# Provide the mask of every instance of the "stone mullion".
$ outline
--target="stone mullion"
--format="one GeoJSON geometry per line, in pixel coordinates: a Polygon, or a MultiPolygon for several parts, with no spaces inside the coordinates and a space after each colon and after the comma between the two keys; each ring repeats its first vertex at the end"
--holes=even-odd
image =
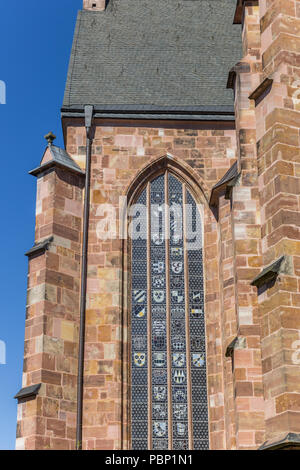
{"type": "Polygon", "coordinates": [[[165,228],[165,246],[166,260],[165,264],[166,268],[166,308],[167,352],[167,356],[168,382],[167,386],[168,402],[168,421],[169,443],[169,450],[173,449],[173,424],[172,396],[172,366],[171,343],[171,315],[170,286],[170,221],[169,198],[169,174],[166,170],[165,177],[165,228]]]}
{"type": "Polygon", "coordinates": [[[191,351],[190,336],[189,305],[189,280],[188,257],[188,253],[186,248],[187,238],[187,211],[186,213],[187,205],[187,189],[184,183],[182,187],[183,195],[183,209],[182,213],[183,227],[183,247],[184,257],[185,289],[185,299],[186,321],[186,356],[187,378],[187,397],[189,432],[189,449],[194,449],[193,428],[193,414],[192,391],[191,363],[191,351]]]}
{"type": "MultiPolygon", "coordinates": [[[[131,406],[131,414],[129,423],[130,427],[131,441],[131,449],[136,450],[148,448],[152,445],[151,436],[148,426],[152,419],[151,412],[151,387],[149,388],[149,376],[151,382],[151,367],[150,363],[151,345],[151,329],[149,330],[149,325],[151,325],[151,302],[149,301],[151,292],[151,267],[146,264],[150,253],[149,231],[150,227],[150,193],[149,195],[150,188],[147,186],[138,199],[133,201],[132,204],[143,205],[146,212],[142,211],[142,218],[146,225],[146,234],[142,229],[143,225],[140,221],[140,239],[141,245],[135,245],[135,238],[136,232],[129,233],[131,240],[131,253],[130,257],[131,275],[130,295],[131,299],[130,305],[129,336],[128,350],[131,364],[129,380],[131,392],[130,404],[131,406]],[[144,356],[144,363],[138,366],[136,358],[140,351],[144,356]],[[146,418],[143,413],[141,417],[138,409],[141,404],[146,410],[146,418]],[[139,269],[134,269],[135,263],[138,263],[139,269]],[[140,294],[142,298],[138,299],[135,294],[140,294]],[[146,435],[141,435],[143,429],[146,435]],[[142,274],[141,278],[138,276],[142,274]]],[[[129,220],[133,224],[133,218],[129,220]]],[[[133,217],[136,213],[130,215],[133,217]]]]}
{"type": "Polygon", "coordinates": [[[153,433],[152,416],[152,310],[151,306],[152,306],[151,288],[152,284],[151,279],[151,189],[149,181],[147,187],[147,251],[148,255],[147,282],[147,297],[148,331],[148,398],[148,449],[151,450],[153,445],[152,443],[153,441],[152,437],[153,433]]]}

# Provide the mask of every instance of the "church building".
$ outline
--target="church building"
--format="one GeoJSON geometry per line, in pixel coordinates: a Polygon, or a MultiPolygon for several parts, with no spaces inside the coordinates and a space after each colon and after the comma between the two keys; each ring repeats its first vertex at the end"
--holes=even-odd
{"type": "Polygon", "coordinates": [[[300,127],[300,2],[296,0],[83,0],[83,8],[78,14],[61,113],[65,148],[55,146],[55,137],[50,131],[43,155],[37,156],[37,167],[29,172],[37,181],[35,242],[26,254],[29,262],[22,389],[14,396],[18,401],[17,450],[254,450],[295,449],[300,447],[300,127]]]}

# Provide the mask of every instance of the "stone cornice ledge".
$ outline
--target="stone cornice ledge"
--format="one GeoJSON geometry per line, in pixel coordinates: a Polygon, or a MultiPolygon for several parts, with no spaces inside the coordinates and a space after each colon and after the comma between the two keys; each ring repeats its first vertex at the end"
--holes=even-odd
{"type": "Polygon", "coordinates": [[[283,437],[278,437],[274,439],[266,441],[260,446],[258,450],[270,450],[291,449],[298,449],[299,451],[300,445],[300,434],[294,433],[290,433],[284,434],[283,437]]]}
{"type": "Polygon", "coordinates": [[[249,99],[251,100],[255,100],[255,104],[257,105],[271,89],[273,83],[273,79],[271,79],[267,77],[268,78],[265,78],[255,90],[249,95],[249,99]]]}
{"type": "Polygon", "coordinates": [[[237,74],[246,73],[250,73],[251,69],[249,63],[240,61],[241,62],[236,63],[230,70],[228,75],[227,86],[228,89],[233,89],[233,91],[235,87],[235,83],[237,74]]]}
{"type": "Polygon", "coordinates": [[[225,174],[220,181],[215,184],[211,191],[210,200],[209,204],[214,207],[217,207],[220,194],[225,190],[225,200],[230,193],[230,189],[234,186],[237,181],[239,176],[238,169],[238,162],[236,161],[232,166],[225,174]]]}
{"type": "Polygon", "coordinates": [[[234,350],[239,349],[245,349],[246,345],[246,339],[243,337],[238,337],[238,336],[234,338],[226,348],[225,357],[230,357],[232,358],[234,350]]]}
{"type": "Polygon", "coordinates": [[[237,0],[237,3],[234,17],[233,24],[241,24],[243,23],[244,13],[244,9],[247,4],[250,6],[251,6],[255,5],[256,7],[259,3],[259,0],[237,0]]]}
{"type": "Polygon", "coordinates": [[[53,242],[54,238],[53,236],[52,236],[41,242],[34,245],[30,250],[25,253],[25,256],[30,257],[37,254],[41,254],[47,250],[49,249],[49,245],[53,242]]]}
{"type": "Polygon", "coordinates": [[[282,264],[286,257],[284,256],[283,256],[270,265],[263,269],[263,271],[257,276],[255,278],[251,283],[252,286],[260,287],[263,285],[276,278],[281,270],[281,268],[282,264]]]}
{"type": "Polygon", "coordinates": [[[18,400],[18,402],[21,400],[31,398],[35,398],[38,394],[42,384],[40,383],[38,384],[23,388],[16,394],[14,398],[18,400]]]}
{"type": "Polygon", "coordinates": [[[29,174],[33,176],[37,177],[42,174],[46,171],[53,168],[57,167],[71,172],[77,174],[81,176],[85,176],[85,172],[70,165],[64,164],[60,162],[54,161],[56,160],[52,160],[38,167],[33,170],[29,171],[29,174]]]}
{"type": "Polygon", "coordinates": [[[225,199],[228,200],[230,200],[232,196],[232,192],[234,187],[236,186],[240,179],[241,175],[241,173],[238,173],[238,174],[234,179],[230,181],[226,187],[225,195],[225,199]]]}

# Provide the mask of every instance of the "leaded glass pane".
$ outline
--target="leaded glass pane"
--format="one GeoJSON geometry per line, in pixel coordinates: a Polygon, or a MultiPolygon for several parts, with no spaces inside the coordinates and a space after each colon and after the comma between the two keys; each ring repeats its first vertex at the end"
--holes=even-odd
{"type": "Polygon", "coordinates": [[[186,450],[190,448],[202,450],[209,448],[206,359],[203,260],[201,216],[193,197],[177,177],[166,172],[150,182],[137,201],[140,206],[136,214],[132,216],[137,236],[132,240],[131,341],[131,389],[132,449],[147,449],[149,437],[154,450],[165,450],[171,447],[175,450],[186,450]],[[141,236],[148,226],[148,237],[141,236]]]}
{"type": "Polygon", "coordinates": [[[167,301],[166,282],[166,251],[165,228],[166,213],[165,212],[165,175],[162,175],[151,182],[150,189],[151,211],[151,246],[150,250],[151,256],[151,325],[152,329],[151,334],[152,362],[152,382],[153,386],[152,397],[152,432],[153,446],[157,449],[164,449],[168,447],[169,428],[168,425],[168,387],[167,360],[167,326],[166,305],[167,301]]]}
{"type": "Polygon", "coordinates": [[[171,325],[171,343],[172,347],[171,358],[171,375],[172,379],[171,386],[174,391],[176,386],[178,398],[180,395],[180,403],[174,403],[172,408],[173,434],[173,448],[180,448],[181,444],[184,449],[188,440],[188,415],[187,411],[188,407],[187,384],[186,337],[186,309],[185,286],[185,277],[183,235],[183,187],[180,181],[172,175],[169,175],[168,185],[170,214],[170,243],[169,247],[170,279],[170,303],[171,325]]]}
{"type": "MultiPolygon", "coordinates": [[[[205,330],[204,303],[203,272],[203,248],[197,245],[193,248],[192,243],[188,252],[189,276],[189,298],[190,302],[189,313],[190,333],[191,367],[192,371],[191,375],[192,389],[192,417],[194,448],[198,450],[208,448],[208,413],[207,408],[206,365],[205,330]]],[[[202,234],[202,229],[200,215],[194,199],[191,194],[187,191],[187,202],[189,209],[187,212],[187,224],[191,223],[193,232],[197,230],[202,234]]]]}
{"type": "MultiPolygon", "coordinates": [[[[132,355],[131,361],[132,365],[131,381],[132,387],[131,413],[132,421],[131,431],[132,437],[132,449],[147,449],[148,424],[148,416],[147,407],[141,405],[148,402],[148,382],[147,369],[148,365],[147,354],[147,338],[148,334],[147,321],[147,306],[148,302],[147,293],[147,240],[141,236],[132,240],[132,298],[131,321],[132,339],[131,343],[132,355]]],[[[143,192],[136,203],[146,206],[146,191],[143,192]]],[[[143,214],[143,219],[140,224],[147,223],[146,214],[143,214]]],[[[132,217],[138,219],[140,215],[139,213],[132,217]]]]}

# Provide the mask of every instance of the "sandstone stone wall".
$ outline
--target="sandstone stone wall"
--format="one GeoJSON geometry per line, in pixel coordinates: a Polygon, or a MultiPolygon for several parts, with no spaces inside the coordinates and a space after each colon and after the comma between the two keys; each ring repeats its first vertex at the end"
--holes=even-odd
{"type": "Polygon", "coordinates": [[[261,244],[260,207],[258,188],[257,171],[256,136],[256,120],[254,103],[249,98],[250,93],[256,86],[261,67],[259,17],[259,9],[255,1],[246,2],[244,10],[244,20],[242,24],[243,54],[241,61],[236,67],[235,92],[235,106],[238,153],[238,163],[240,175],[232,191],[232,209],[231,214],[233,235],[236,300],[235,304],[238,342],[233,354],[234,369],[233,373],[235,418],[236,432],[235,436],[237,449],[256,449],[264,442],[264,406],[261,361],[260,338],[260,323],[258,311],[257,289],[249,284],[262,269],[261,244]]]}
{"type": "Polygon", "coordinates": [[[262,336],[261,340],[264,378],[266,430],[266,437],[269,442],[277,441],[289,432],[300,433],[299,399],[300,395],[299,362],[295,353],[299,347],[300,328],[299,275],[300,234],[299,230],[300,160],[299,145],[300,109],[299,105],[300,83],[300,1],[262,0],[260,4],[260,16],[262,67],[261,82],[267,78],[272,79],[273,83],[270,92],[256,105],[259,191],[261,209],[262,253],[264,266],[273,262],[283,255],[287,257],[281,273],[273,285],[259,291],[259,309],[262,327],[262,336]]]}
{"type": "MultiPolygon", "coordinates": [[[[86,322],[83,441],[84,449],[125,449],[130,448],[128,414],[129,401],[127,348],[129,339],[127,293],[130,277],[128,244],[126,240],[99,237],[98,229],[104,214],[101,210],[106,203],[116,213],[118,231],[121,217],[119,198],[126,202],[144,177],[162,165],[167,165],[190,182],[203,207],[205,296],[210,449],[256,449],[263,445],[272,445],[289,433],[300,433],[300,391],[299,368],[300,326],[300,249],[299,224],[300,202],[299,116],[300,106],[300,2],[296,0],[245,1],[242,23],[243,56],[238,64],[233,64],[236,124],[224,123],[148,121],[95,120],[95,132],[92,149],[92,160],[86,322]],[[212,188],[237,160],[239,173],[229,194],[222,191],[214,208],[209,203],[212,188]],[[258,289],[250,283],[267,266],[281,256],[285,256],[279,276],[258,289]],[[271,85],[260,94],[265,79],[273,80],[271,85]]],[[[29,449],[71,449],[75,447],[81,236],[83,204],[83,178],[55,168],[38,178],[36,242],[54,236],[48,251],[30,257],[29,268],[23,387],[42,382],[38,396],[19,404],[17,447],[29,449]]],[[[64,118],[66,149],[84,170],[86,145],[85,129],[82,120],[64,118]]]]}
{"type": "MultiPolygon", "coordinates": [[[[97,222],[102,219],[97,214],[97,210],[101,204],[108,203],[114,205],[118,216],[119,196],[124,197],[142,169],[169,153],[199,184],[199,195],[203,191],[201,202],[204,206],[205,220],[206,309],[207,321],[208,360],[208,380],[211,421],[211,440],[214,448],[225,447],[224,393],[223,372],[224,353],[221,340],[222,330],[219,261],[220,257],[218,224],[207,202],[211,188],[219,180],[236,160],[236,139],[234,130],[167,128],[151,126],[132,127],[124,126],[114,127],[102,126],[97,123],[92,155],[91,210],[89,240],[89,262],[85,370],[84,425],[84,447],[90,449],[128,447],[127,437],[127,400],[126,380],[128,365],[124,359],[123,366],[124,372],[122,377],[121,349],[123,344],[125,359],[127,331],[126,316],[127,312],[122,293],[127,290],[122,285],[125,266],[122,252],[128,250],[120,240],[112,240],[102,241],[97,238],[97,222]],[[121,425],[123,415],[123,440],[121,425]]],[[[84,141],[85,130],[70,123],[67,129],[67,149],[78,164],[84,165],[85,151],[84,141]]]]}
{"type": "Polygon", "coordinates": [[[37,183],[36,226],[36,243],[50,236],[54,236],[48,250],[29,257],[27,309],[26,314],[23,387],[43,383],[36,399],[22,400],[18,406],[17,449],[75,449],[76,409],[77,392],[76,387],[78,344],[80,267],[82,211],[82,177],[73,175],[60,169],[52,169],[39,177],[37,183]]]}

